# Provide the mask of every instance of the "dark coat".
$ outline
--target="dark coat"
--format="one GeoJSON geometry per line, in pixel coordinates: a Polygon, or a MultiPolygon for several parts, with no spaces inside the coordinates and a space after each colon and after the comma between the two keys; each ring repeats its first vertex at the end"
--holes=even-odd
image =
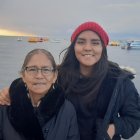
{"type": "Polygon", "coordinates": [[[110,91],[111,88],[113,92],[109,101],[109,102],[104,118],[97,121],[97,140],[110,140],[109,135],[108,137],[107,131],[109,123],[111,123],[115,124],[115,131],[116,129],[115,135],[113,138],[113,140],[119,140],[122,138],[127,139],[131,137],[137,132],[140,127],[140,97],[135,87],[133,82],[131,81],[132,75],[128,73],[124,73],[120,75],[119,74],[118,78],[115,78],[109,74],[104,81],[102,85],[102,88],[100,92],[101,94],[101,92],[107,95],[110,91]],[[110,87],[108,86],[109,84],[110,86],[110,87]]]}
{"type": "MultiPolygon", "coordinates": [[[[110,123],[114,123],[116,131],[113,140],[120,140],[122,136],[122,138],[130,138],[136,133],[140,126],[140,98],[138,93],[132,81],[133,76],[130,72],[125,72],[119,68],[115,68],[113,65],[108,71],[100,87],[97,97],[93,99],[90,103],[85,101],[87,95],[92,92],[92,88],[90,91],[87,87],[83,94],[82,92],[76,93],[71,91],[67,94],[67,98],[72,102],[75,107],[77,114],[78,126],[79,124],[80,138],[82,140],[108,140],[110,139],[107,133],[108,126],[110,123]]],[[[83,87],[85,88],[85,86],[88,80],[91,82],[92,79],[90,79],[83,77],[79,77],[79,78],[78,82],[74,85],[81,87],[81,92],[83,87]]],[[[94,86],[92,83],[89,87],[94,86]]],[[[92,95],[91,98],[92,100],[92,95]]]]}
{"type": "Polygon", "coordinates": [[[53,89],[50,90],[45,97],[43,97],[41,102],[38,108],[33,108],[29,99],[26,92],[26,89],[23,83],[19,79],[15,81],[11,84],[10,90],[11,102],[11,106],[0,106],[0,140],[79,140],[79,134],[77,122],[76,114],[75,110],[73,106],[69,101],[65,100],[63,91],[59,87],[55,85],[55,90],[53,89]]]}

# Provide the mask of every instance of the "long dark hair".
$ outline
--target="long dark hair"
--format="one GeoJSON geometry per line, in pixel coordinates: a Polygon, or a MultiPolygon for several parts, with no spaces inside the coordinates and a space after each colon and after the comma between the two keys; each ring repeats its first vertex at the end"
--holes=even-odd
{"type": "Polygon", "coordinates": [[[67,49],[64,55],[64,57],[61,64],[58,69],[59,71],[59,78],[58,80],[61,85],[64,89],[67,95],[68,94],[80,94],[84,93],[84,96],[87,96],[86,100],[88,103],[90,99],[91,100],[96,97],[100,88],[100,86],[106,75],[108,70],[108,60],[106,47],[104,45],[102,41],[102,46],[103,48],[101,58],[93,67],[92,73],[91,73],[90,77],[85,77],[81,78],[79,63],[75,55],[74,47],[76,42],[76,39],[75,41],[71,43],[71,44],[67,49]],[[79,82],[81,83],[79,84],[78,84],[79,82]],[[81,82],[79,81],[83,81],[81,82]]]}

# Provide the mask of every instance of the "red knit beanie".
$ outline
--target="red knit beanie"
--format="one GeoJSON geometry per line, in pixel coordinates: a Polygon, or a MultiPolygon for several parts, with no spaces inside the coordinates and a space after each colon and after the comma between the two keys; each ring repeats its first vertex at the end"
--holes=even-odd
{"type": "Polygon", "coordinates": [[[71,42],[73,42],[81,32],[88,30],[94,31],[95,32],[99,35],[101,39],[104,43],[105,46],[107,46],[109,42],[109,38],[107,33],[106,32],[98,23],[94,22],[86,22],[82,24],[76,28],[71,37],[71,42]]]}

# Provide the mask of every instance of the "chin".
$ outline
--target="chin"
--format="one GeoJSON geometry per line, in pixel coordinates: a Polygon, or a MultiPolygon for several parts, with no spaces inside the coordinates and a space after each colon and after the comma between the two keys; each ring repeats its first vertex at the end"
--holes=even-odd
{"type": "Polygon", "coordinates": [[[35,93],[34,94],[40,95],[44,95],[49,91],[47,90],[37,90],[33,92],[35,93]]]}
{"type": "Polygon", "coordinates": [[[86,62],[88,63],[85,63],[81,64],[85,67],[90,67],[94,66],[97,62],[95,63],[91,62],[93,63],[86,62]]]}

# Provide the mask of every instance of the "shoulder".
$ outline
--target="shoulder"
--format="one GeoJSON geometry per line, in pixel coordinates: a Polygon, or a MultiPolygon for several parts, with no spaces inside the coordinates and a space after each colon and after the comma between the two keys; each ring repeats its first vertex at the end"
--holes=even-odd
{"type": "Polygon", "coordinates": [[[67,125],[71,124],[71,121],[74,120],[75,120],[76,122],[77,118],[76,112],[72,104],[70,104],[72,103],[67,100],[66,99],[63,105],[62,105],[56,117],[57,117],[57,121],[61,126],[62,122],[63,124],[67,124],[67,125]]]}
{"type": "Polygon", "coordinates": [[[129,69],[127,68],[126,70],[126,67],[122,67],[120,66],[116,63],[109,61],[109,65],[108,74],[112,76],[111,77],[121,78],[120,77],[121,75],[124,79],[125,76],[125,78],[134,79],[135,77],[135,73],[130,70],[130,67],[129,69]]]}
{"type": "Polygon", "coordinates": [[[136,95],[136,96],[139,95],[137,90],[133,81],[128,78],[126,78],[123,83],[123,88],[124,86],[125,92],[126,90],[128,95],[129,94],[136,95]],[[134,94],[134,93],[135,93],[136,94],[134,94]]]}
{"type": "Polygon", "coordinates": [[[69,101],[66,99],[65,100],[64,105],[66,109],[68,109],[70,111],[75,111],[74,105],[69,101]]]}
{"type": "Polygon", "coordinates": [[[134,75],[130,72],[124,70],[118,67],[118,65],[112,64],[111,64],[109,68],[108,72],[103,83],[108,87],[109,85],[111,89],[112,87],[112,92],[116,86],[117,89],[121,89],[120,88],[124,90],[120,90],[123,92],[119,92],[123,94],[120,94],[124,96],[135,93],[138,94],[137,90],[133,81],[134,75]]]}
{"type": "Polygon", "coordinates": [[[64,103],[61,108],[61,113],[62,111],[65,115],[70,116],[76,115],[76,112],[74,107],[72,103],[66,99],[65,99],[64,103]]]}
{"type": "Polygon", "coordinates": [[[132,108],[132,106],[140,109],[140,96],[137,89],[136,88],[134,82],[129,78],[128,77],[124,78],[124,79],[120,85],[120,87],[118,87],[119,93],[120,105],[122,104],[124,106],[128,109],[128,108],[132,108]]]}

